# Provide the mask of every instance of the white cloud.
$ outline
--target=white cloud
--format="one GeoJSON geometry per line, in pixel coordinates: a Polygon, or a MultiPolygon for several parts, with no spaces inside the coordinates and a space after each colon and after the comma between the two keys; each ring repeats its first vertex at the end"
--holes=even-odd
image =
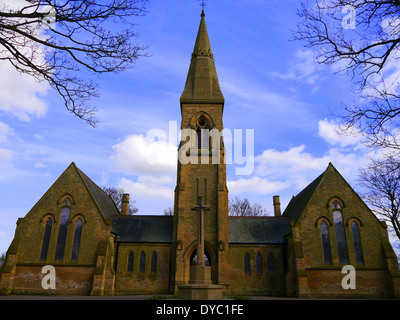
{"type": "MultiPolygon", "coordinates": [[[[300,49],[295,52],[293,59],[289,67],[288,72],[284,73],[273,72],[272,75],[280,78],[286,80],[292,80],[301,81],[311,85],[315,84],[320,80],[322,76],[320,72],[319,72],[322,68],[322,66],[318,64],[317,60],[314,56],[313,52],[308,49],[300,49]]],[[[319,86],[313,88],[313,92],[316,92],[318,90],[319,86]]]]}
{"type": "Polygon", "coordinates": [[[46,165],[41,162],[35,162],[34,167],[35,168],[40,169],[47,168],[47,165],[46,165]]]}
{"type": "Polygon", "coordinates": [[[139,199],[142,198],[160,199],[173,200],[174,198],[174,185],[175,181],[169,177],[160,177],[140,176],[136,182],[126,178],[122,178],[119,184],[119,187],[123,188],[126,192],[139,199]]]}
{"type": "Polygon", "coordinates": [[[177,146],[161,140],[157,141],[152,141],[141,135],[131,135],[117,145],[113,146],[114,154],[112,158],[117,169],[122,170],[134,175],[161,175],[172,174],[176,172],[177,158],[177,146]]]}
{"type": "Polygon", "coordinates": [[[291,185],[286,182],[269,181],[267,178],[263,178],[256,176],[247,179],[241,179],[234,181],[228,181],[227,184],[230,193],[244,193],[263,194],[267,194],[280,191],[291,185]]]}
{"type": "Polygon", "coordinates": [[[14,130],[11,128],[6,124],[0,121],[0,143],[2,143],[6,142],[8,136],[14,134],[14,130]]]}
{"type": "Polygon", "coordinates": [[[338,123],[334,121],[329,121],[326,119],[319,121],[318,126],[319,130],[318,135],[322,138],[329,144],[333,146],[347,147],[348,146],[356,146],[360,144],[361,140],[361,136],[357,136],[344,133],[340,133],[340,128],[338,123]]]}
{"type": "Polygon", "coordinates": [[[16,70],[6,61],[0,61],[0,74],[3,74],[0,78],[0,110],[4,111],[9,114],[15,116],[20,120],[25,121],[29,121],[32,116],[41,117],[46,113],[47,109],[46,103],[39,96],[46,93],[49,87],[45,82],[38,82],[35,78],[25,74],[21,74],[16,70]]]}

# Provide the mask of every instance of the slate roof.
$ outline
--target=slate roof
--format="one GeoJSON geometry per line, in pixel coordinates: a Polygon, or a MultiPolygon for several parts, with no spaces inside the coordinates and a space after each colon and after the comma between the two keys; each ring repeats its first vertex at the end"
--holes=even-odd
{"type": "Polygon", "coordinates": [[[98,186],[85,174],[73,163],[72,163],[75,167],[80,176],[87,187],[94,200],[102,214],[105,219],[111,219],[113,216],[121,214],[120,213],[114,202],[108,194],[107,194],[98,186]]]}
{"type": "Polygon", "coordinates": [[[130,216],[125,216],[119,215],[113,217],[112,232],[118,236],[120,242],[141,243],[173,243],[173,216],[140,216],[136,215],[130,216]]]}
{"type": "Polygon", "coordinates": [[[285,236],[289,227],[290,219],[282,217],[229,217],[229,242],[239,244],[285,244],[285,236]]]}
{"type": "Polygon", "coordinates": [[[311,183],[296,196],[292,198],[285,210],[282,216],[287,217],[291,219],[296,221],[300,216],[307,205],[313,194],[319,185],[322,179],[326,172],[326,171],[322,174],[311,183]]]}

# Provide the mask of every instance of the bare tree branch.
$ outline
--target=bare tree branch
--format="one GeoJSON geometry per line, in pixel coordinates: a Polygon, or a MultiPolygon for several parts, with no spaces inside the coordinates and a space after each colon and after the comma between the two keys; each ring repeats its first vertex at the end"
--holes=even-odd
{"type": "MultiPolygon", "coordinates": [[[[351,76],[360,95],[360,99],[352,105],[345,105],[345,116],[342,115],[343,123],[343,131],[348,133],[353,130],[364,135],[366,139],[366,143],[373,147],[382,147],[400,150],[399,132],[400,94],[400,82],[398,77],[389,77],[394,73],[400,57],[400,0],[316,0],[303,3],[297,13],[301,20],[293,34],[295,40],[304,41],[308,47],[315,48],[317,62],[329,65],[335,64],[338,70],[351,76]],[[355,18],[353,29],[346,28],[346,15],[348,9],[353,12],[355,18]]],[[[400,67],[397,71],[400,77],[400,67]]]]}
{"type": "Polygon", "coordinates": [[[0,60],[7,61],[20,72],[32,76],[41,81],[45,81],[62,96],[67,110],[95,127],[97,122],[94,116],[97,109],[87,103],[90,99],[99,95],[97,87],[91,79],[93,75],[98,74],[123,71],[140,57],[145,55],[145,47],[131,43],[135,36],[133,18],[142,16],[147,13],[144,5],[148,0],[109,0],[95,1],[73,0],[32,0],[26,1],[24,6],[18,6],[10,0],[0,7],[0,60]]]}
{"type": "Polygon", "coordinates": [[[386,155],[385,159],[377,160],[373,160],[367,168],[360,170],[359,179],[360,185],[366,188],[367,192],[363,196],[366,202],[370,205],[372,210],[379,216],[384,218],[394,230],[397,237],[400,239],[400,160],[392,155],[386,155]]]}

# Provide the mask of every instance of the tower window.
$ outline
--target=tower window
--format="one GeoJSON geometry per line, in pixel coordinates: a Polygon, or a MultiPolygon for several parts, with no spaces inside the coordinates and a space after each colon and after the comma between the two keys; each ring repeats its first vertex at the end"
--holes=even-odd
{"type": "Polygon", "coordinates": [[[209,149],[209,137],[210,139],[209,127],[207,121],[203,117],[198,120],[196,127],[196,147],[199,149],[209,149]]]}

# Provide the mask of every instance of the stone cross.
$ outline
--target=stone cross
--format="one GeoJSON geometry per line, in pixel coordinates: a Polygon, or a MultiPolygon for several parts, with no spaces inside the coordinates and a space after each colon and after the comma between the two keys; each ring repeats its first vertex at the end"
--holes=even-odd
{"type": "Polygon", "coordinates": [[[198,198],[198,205],[192,208],[192,211],[197,211],[198,213],[198,227],[197,256],[197,260],[196,265],[205,265],[204,256],[204,211],[209,211],[210,207],[207,205],[202,205],[202,198],[200,195],[198,198]]]}

